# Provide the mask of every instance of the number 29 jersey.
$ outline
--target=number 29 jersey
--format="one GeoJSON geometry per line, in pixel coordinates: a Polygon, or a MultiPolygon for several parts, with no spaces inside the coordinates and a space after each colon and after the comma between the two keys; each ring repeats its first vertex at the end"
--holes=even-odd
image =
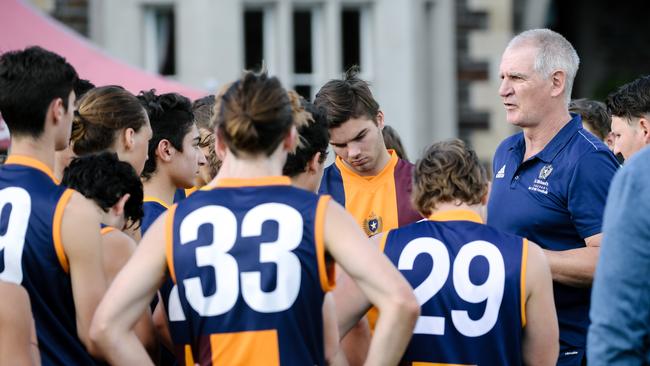
{"type": "Polygon", "coordinates": [[[454,210],[436,213],[431,218],[402,228],[389,231],[384,238],[383,248],[385,253],[410,283],[421,306],[421,315],[416,324],[413,336],[402,359],[404,366],[422,363],[465,365],[522,365],[521,349],[523,328],[525,324],[525,267],[527,252],[527,241],[522,238],[500,232],[481,223],[481,217],[470,211],[454,210]]]}
{"type": "Polygon", "coordinates": [[[216,188],[197,192],[170,209],[167,219],[167,259],[171,277],[176,285],[170,294],[169,307],[170,329],[180,364],[210,365],[324,365],[324,351],[322,308],[324,293],[334,286],[333,267],[326,267],[323,234],[324,215],[329,196],[320,197],[310,192],[292,187],[287,177],[265,177],[254,179],[220,179],[216,188]]]}

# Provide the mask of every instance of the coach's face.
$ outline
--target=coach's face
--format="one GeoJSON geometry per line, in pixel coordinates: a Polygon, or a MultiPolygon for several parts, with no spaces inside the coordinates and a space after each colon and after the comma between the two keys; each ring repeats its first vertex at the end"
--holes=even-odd
{"type": "Polygon", "coordinates": [[[506,112],[507,122],[520,127],[534,127],[542,120],[551,97],[552,82],[538,73],[534,68],[535,60],[538,51],[535,46],[523,44],[507,48],[503,54],[500,66],[500,74],[501,82],[499,92],[506,112]]]}

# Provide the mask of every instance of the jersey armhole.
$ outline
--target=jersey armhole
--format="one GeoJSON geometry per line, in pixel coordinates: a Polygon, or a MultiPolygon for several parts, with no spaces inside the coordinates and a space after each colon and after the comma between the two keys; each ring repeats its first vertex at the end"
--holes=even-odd
{"type": "Polygon", "coordinates": [[[176,278],[174,266],[173,253],[173,232],[174,216],[177,205],[175,204],[171,206],[167,212],[167,215],[165,219],[165,252],[167,265],[170,276],[173,282],[176,284],[176,278]]]}
{"type": "Polygon", "coordinates": [[[522,247],[521,270],[520,288],[521,304],[521,320],[522,328],[526,327],[526,279],[527,267],[528,245],[528,241],[525,237],[522,241],[522,247]]]}
{"type": "Polygon", "coordinates": [[[322,290],[326,292],[333,290],[335,286],[335,266],[333,265],[327,266],[325,256],[324,233],[325,216],[326,210],[332,197],[328,195],[324,195],[319,198],[316,210],[314,233],[319,276],[322,290]]]}
{"type": "Polygon", "coordinates": [[[70,189],[66,189],[61,196],[55,208],[52,226],[52,230],[54,249],[58,260],[61,267],[65,273],[69,273],[69,264],[64,249],[61,230],[63,215],[65,208],[75,190],[70,189]]]}

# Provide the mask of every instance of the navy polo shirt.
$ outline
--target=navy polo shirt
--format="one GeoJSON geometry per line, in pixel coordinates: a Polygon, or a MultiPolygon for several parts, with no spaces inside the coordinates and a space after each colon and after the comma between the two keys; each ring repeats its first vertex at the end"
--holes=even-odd
{"type": "MultiPolygon", "coordinates": [[[[571,114],[572,118],[547,145],[541,152],[523,162],[525,147],[523,132],[514,135],[503,141],[496,151],[493,162],[493,181],[488,208],[488,225],[507,232],[528,238],[545,249],[560,251],[585,247],[584,239],[601,232],[602,219],[609,185],[619,165],[616,159],[605,144],[582,127],[580,115],[571,114]]],[[[561,346],[584,348],[589,320],[590,288],[577,288],[554,283],[554,294],[560,329],[561,346]]]]}

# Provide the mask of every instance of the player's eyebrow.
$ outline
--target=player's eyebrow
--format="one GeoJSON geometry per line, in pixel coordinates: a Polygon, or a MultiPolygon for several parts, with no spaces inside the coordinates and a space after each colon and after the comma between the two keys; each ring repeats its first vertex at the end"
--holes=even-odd
{"type": "Polygon", "coordinates": [[[330,140],[330,144],[336,147],[345,147],[349,142],[353,141],[357,141],[363,138],[367,134],[368,130],[368,128],[364,128],[353,138],[345,142],[334,142],[330,140]]]}

